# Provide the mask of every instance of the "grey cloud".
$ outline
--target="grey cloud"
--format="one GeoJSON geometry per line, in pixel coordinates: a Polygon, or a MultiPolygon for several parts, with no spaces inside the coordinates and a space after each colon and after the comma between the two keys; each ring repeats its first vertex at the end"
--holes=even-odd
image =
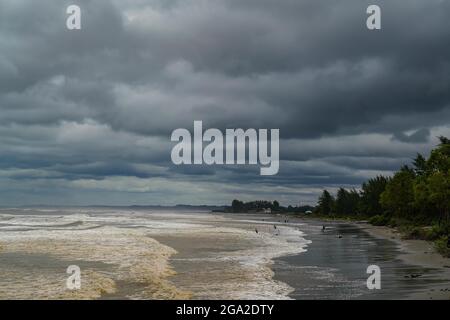
{"type": "Polygon", "coordinates": [[[377,1],[382,9],[382,31],[370,32],[365,28],[365,9],[372,1],[284,0],[172,0],[56,1],[42,0],[36,6],[25,0],[1,0],[0,5],[0,170],[0,201],[20,202],[25,197],[29,203],[52,200],[58,196],[74,203],[93,203],[95,198],[82,188],[92,188],[107,201],[117,203],[127,198],[139,202],[163,201],[162,191],[155,187],[147,189],[140,185],[162,183],[174,202],[190,199],[227,202],[234,194],[249,198],[272,192],[288,202],[313,199],[321,187],[356,186],[365,179],[378,173],[388,174],[419,152],[427,153],[436,141],[436,134],[449,134],[450,100],[450,41],[449,2],[437,0],[377,1]],[[230,128],[280,128],[282,165],[276,177],[259,177],[257,167],[174,167],[170,161],[170,133],[180,126],[191,130],[194,120],[203,120],[205,127],[230,128]],[[74,3],[82,7],[83,29],[77,33],[65,30],[66,6],[74,3]],[[200,197],[180,190],[189,184],[206,190],[200,197]],[[128,182],[132,195],[122,196],[128,182]],[[110,186],[115,183],[123,187],[119,192],[110,186]]]}
{"type": "Polygon", "coordinates": [[[428,141],[430,134],[430,133],[429,129],[423,128],[425,129],[420,129],[410,134],[408,134],[401,132],[395,133],[392,138],[403,142],[416,142],[423,143],[428,141]]]}

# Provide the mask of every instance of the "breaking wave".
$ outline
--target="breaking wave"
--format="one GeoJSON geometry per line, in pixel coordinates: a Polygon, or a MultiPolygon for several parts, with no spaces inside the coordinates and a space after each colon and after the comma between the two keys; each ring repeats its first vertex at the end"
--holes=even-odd
{"type": "Polygon", "coordinates": [[[306,250],[308,242],[303,237],[303,233],[296,228],[285,226],[279,226],[275,235],[271,225],[258,223],[259,234],[254,233],[255,221],[236,221],[232,218],[195,213],[186,213],[147,211],[132,212],[125,210],[58,210],[47,212],[28,210],[17,214],[18,208],[14,213],[0,212],[0,286],[0,299],[91,299],[109,297],[136,299],[174,299],[191,298],[228,299],[287,299],[293,288],[282,282],[274,280],[271,267],[275,257],[300,253],[306,250]],[[81,289],[73,291],[66,289],[67,267],[74,264],[81,266],[81,289]],[[182,258],[174,248],[156,240],[161,236],[179,240],[181,250],[190,252],[189,256],[182,258]],[[206,255],[188,248],[195,239],[210,243],[214,250],[206,255]],[[182,274],[177,274],[170,263],[184,260],[194,264],[192,270],[178,270],[182,274]],[[28,232],[22,232],[25,226],[28,232]]]}

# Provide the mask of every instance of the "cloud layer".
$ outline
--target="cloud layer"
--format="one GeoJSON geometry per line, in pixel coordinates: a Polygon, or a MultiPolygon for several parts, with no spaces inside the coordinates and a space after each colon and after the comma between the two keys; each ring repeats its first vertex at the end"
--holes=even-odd
{"type": "Polygon", "coordinates": [[[436,135],[450,135],[450,38],[450,2],[441,0],[375,1],[382,9],[382,31],[368,31],[365,25],[366,7],[374,1],[346,0],[342,1],[308,0],[172,0],[62,1],[42,0],[35,6],[24,0],[0,0],[0,205],[37,204],[124,204],[227,203],[234,198],[277,198],[286,204],[313,203],[321,188],[351,187],[376,174],[389,174],[420,152],[427,153],[436,142],[436,135]],[[280,128],[281,172],[275,177],[260,177],[257,167],[174,167],[170,161],[170,133],[177,128],[192,128],[193,120],[203,120],[204,127],[229,128],[280,128]],[[68,31],[65,27],[66,7],[75,3],[82,9],[82,31],[68,31]]]}

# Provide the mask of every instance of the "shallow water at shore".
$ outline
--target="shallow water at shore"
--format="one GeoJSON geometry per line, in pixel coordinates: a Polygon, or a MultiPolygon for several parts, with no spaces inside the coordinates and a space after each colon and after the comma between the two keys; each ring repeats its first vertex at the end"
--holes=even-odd
{"type": "Polygon", "coordinates": [[[296,288],[289,296],[295,299],[409,299],[411,295],[433,287],[434,284],[445,284],[449,280],[442,274],[442,270],[411,265],[405,263],[399,259],[401,252],[395,243],[386,239],[378,239],[371,236],[355,225],[346,223],[326,222],[327,229],[323,231],[321,226],[325,223],[318,221],[309,221],[303,225],[307,228],[308,239],[312,240],[307,252],[303,254],[276,259],[274,266],[275,274],[275,279],[285,281],[296,288]],[[369,290],[365,282],[370,275],[366,273],[368,265],[378,265],[381,270],[381,290],[369,290]],[[298,276],[292,277],[292,273],[298,276]]]}
{"type": "Polygon", "coordinates": [[[305,241],[301,236],[301,232],[284,227],[283,236],[278,236],[269,228],[256,233],[253,229],[253,223],[236,221],[232,219],[199,212],[180,212],[139,210],[87,209],[17,210],[0,210],[0,272],[3,276],[0,280],[0,299],[92,299],[97,298],[146,299],[201,298],[252,298],[285,299],[293,289],[285,283],[273,280],[273,273],[270,266],[274,257],[302,252],[305,241]],[[65,289],[66,268],[74,263],[82,268],[82,289],[74,291],[65,289]],[[289,237],[295,237],[296,243],[292,244],[289,237]],[[179,255],[176,249],[182,249],[179,255]]]}
{"type": "Polygon", "coordinates": [[[252,220],[243,220],[234,218],[227,220],[222,220],[212,223],[213,228],[210,233],[184,235],[156,236],[157,240],[176,249],[178,253],[171,257],[170,261],[177,273],[171,280],[178,287],[193,292],[192,298],[197,299],[287,299],[294,288],[281,281],[274,280],[272,268],[273,259],[286,255],[300,254],[304,251],[308,241],[303,238],[303,233],[297,229],[279,225],[276,230],[273,223],[262,223],[252,220]]]}
{"type": "Polygon", "coordinates": [[[322,230],[322,222],[271,215],[242,214],[224,215],[192,211],[78,208],[74,209],[0,209],[0,299],[269,299],[402,299],[450,282],[439,270],[406,264],[398,258],[401,253],[395,242],[371,236],[353,224],[327,222],[326,231],[322,230]],[[368,290],[366,286],[366,267],[373,263],[382,268],[382,290],[368,290]],[[66,288],[66,267],[77,264],[82,270],[82,290],[71,291],[66,288]]]}

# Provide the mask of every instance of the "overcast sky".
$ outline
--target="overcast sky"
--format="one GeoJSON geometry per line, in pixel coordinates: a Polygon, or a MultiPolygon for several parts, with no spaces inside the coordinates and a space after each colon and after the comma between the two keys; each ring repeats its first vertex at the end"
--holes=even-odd
{"type": "Polygon", "coordinates": [[[0,205],[8,206],[37,204],[70,205],[108,204],[227,204],[232,200],[277,199],[283,204],[315,203],[318,194],[324,187],[334,191],[338,186],[357,187],[365,180],[378,174],[389,175],[420,152],[427,154],[436,143],[436,135],[450,135],[450,1],[440,0],[339,0],[104,0],[100,1],[18,0],[0,0],[0,205]],[[280,170],[277,176],[259,176],[259,166],[173,166],[170,159],[170,133],[177,128],[192,129],[194,120],[203,120],[204,127],[227,128],[280,128],[280,170]],[[382,10],[382,31],[369,31],[366,27],[366,9],[369,4],[379,4],[382,10]],[[78,4],[82,11],[82,31],[66,30],[66,9],[69,4],[78,4]]]}

